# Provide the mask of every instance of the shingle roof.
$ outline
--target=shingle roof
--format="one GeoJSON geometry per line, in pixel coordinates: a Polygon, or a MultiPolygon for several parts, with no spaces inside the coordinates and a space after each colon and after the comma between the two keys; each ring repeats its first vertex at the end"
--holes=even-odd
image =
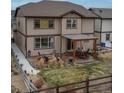
{"type": "Polygon", "coordinates": [[[76,12],[82,16],[85,17],[95,17],[97,16],[90,11],[82,6],[68,2],[64,1],[39,1],[41,2],[33,3],[29,3],[19,7],[16,9],[16,16],[46,16],[50,17],[48,16],[55,17],[61,17],[62,15],[71,11],[75,11],[76,12]]]}
{"type": "Polygon", "coordinates": [[[112,18],[112,9],[108,8],[91,8],[88,10],[90,10],[97,15],[102,18],[112,18]]]}

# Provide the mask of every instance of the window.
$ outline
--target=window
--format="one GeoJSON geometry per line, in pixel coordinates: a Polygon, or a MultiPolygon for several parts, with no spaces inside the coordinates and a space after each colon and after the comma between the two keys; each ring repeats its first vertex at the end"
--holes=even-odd
{"type": "Polygon", "coordinates": [[[40,48],[40,38],[35,38],[35,47],[36,49],[40,48]]]}
{"type": "Polygon", "coordinates": [[[67,20],[67,28],[71,28],[71,20],[67,20]]]}
{"type": "Polygon", "coordinates": [[[77,26],[77,20],[75,19],[67,19],[67,28],[71,29],[75,29],[77,26]]]}
{"type": "Polygon", "coordinates": [[[40,28],[46,29],[44,28],[49,28],[49,20],[43,19],[44,20],[40,20],[40,28]]]}
{"type": "Polygon", "coordinates": [[[52,37],[47,36],[49,37],[41,37],[35,38],[35,43],[34,41],[35,45],[35,49],[41,49],[50,48],[54,48],[54,38],[52,37]]]}
{"type": "Polygon", "coordinates": [[[54,46],[54,41],[53,37],[49,37],[48,44],[49,42],[48,46],[49,44],[49,48],[53,48],[54,46]]]}
{"type": "Polygon", "coordinates": [[[76,24],[77,22],[78,21],[74,20],[72,22],[72,28],[76,28],[76,24]]]}
{"type": "Polygon", "coordinates": [[[52,19],[41,19],[43,20],[37,19],[39,20],[34,20],[34,28],[36,28],[47,29],[54,28],[54,20],[52,19]]]}
{"type": "Polygon", "coordinates": [[[106,34],[106,40],[109,41],[110,39],[110,34],[106,34]]]}
{"type": "Polygon", "coordinates": [[[36,28],[40,28],[40,20],[35,20],[34,23],[34,27],[36,28]]]}
{"type": "Polygon", "coordinates": [[[47,37],[45,38],[41,38],[41,48],[49,48],[48,43],[48,38],[47,37]]]}
{"type": "Polygon", "coordinates": [[[49,20],[49,28],[54,28],[54,20],[49,20]]]}

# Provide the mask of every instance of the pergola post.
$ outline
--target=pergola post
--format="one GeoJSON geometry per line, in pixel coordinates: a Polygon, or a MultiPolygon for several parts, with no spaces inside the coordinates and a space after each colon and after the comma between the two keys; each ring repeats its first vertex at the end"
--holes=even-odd
{"type": "Polygon", "coordinates": [[[93,42],[93,57],[96,58],[97,57],[96,50],[97,46],[96,45],[96,39],[94,39],[93,42]]]}
{"type": "Polygon", "coordinates": [[[73,46],[73,40],[71,40],[71,49],[73,49],[72,44],[73,46]]]}
{"type": "Polygon", "coordinates": [[[80,47],[82,50],[83,45],[81,40],[80,43],[80,47]]]}
{"type": "Polygon", "coordinates": [[[72,41],[73,45],[73,54],[74,60],[76,58],[76,54],[75,56],[76,50],[76,41],[72,41]]]}

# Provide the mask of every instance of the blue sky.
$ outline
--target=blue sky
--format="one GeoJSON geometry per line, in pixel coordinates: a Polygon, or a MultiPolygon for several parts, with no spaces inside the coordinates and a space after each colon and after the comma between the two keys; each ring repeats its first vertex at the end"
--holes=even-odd
{"type": "MultiPolygon", "coordinates": [[[[93,7],[106,8],[111,8],[112,6],[112,0],[55,0],[58,1],[68,1],[78,4],[85,6],[87,8],[93,7]]],[[[11,0],[11,8],[13,9],[17,9],[15,8],[21,5],[31,2],[37,2],[42,0],[11,0]]]]}

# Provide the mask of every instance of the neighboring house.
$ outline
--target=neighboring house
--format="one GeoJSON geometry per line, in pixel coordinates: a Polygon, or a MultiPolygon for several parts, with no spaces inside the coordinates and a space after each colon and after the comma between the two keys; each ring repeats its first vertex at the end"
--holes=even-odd
{"type": "Polygon", "coordinates": [[[98,19],[95,20],[95,35],[99,37],[98,42],[97,40],[97,44],[101,44],[101,46],[110,47],[112,47],[112,9],[106,8],[91,8],[88,10],[90,10],[99,17],[98,18],[98,19]]]}
{"type": "Polygon", "coordinates": [[[16,19],[15,14],[15,10],[11,10],[11,24],[16,24],[16,19]]]}
{"type": "Polygon", "coordinates": [[[42,54],[49,54],[53,52],[54,51],[56,51],[56,53],[63,53],[67,51],[67,50],[71,50],[80,46],[85,47],[88,49],[93,49],[94,51],[94,56],[95,54],[96,46],[96,42],[97,38],[95,37],[94,36],[94,23],[96,16],[95,14],[83,7],[79,5],[68,2],[60,1],[40,1],[42,2],[34,3],[29,3],[25,5],[21,6],[16,9],[17,29],[17,30],[14,34],[15,42],[24,54],[25,56],[29,54],[30,52],[31,56],[37,56],[39,51],[42,54]],[[78,42],[75,41],[80,41],[78,42]]]}
{"type": "Polygon", "coordinates": [[[15,28],[16,24],[16,19],[15,14],[15,10],[11,10],[11,24],[12,28],[15,28]]]}
{"type": "Polygon", "coordinates": [[[15,10],[11,10],[11,38],[13,38],[13,32],[16,28],[16,19],[15,14],[15,10]]]}

